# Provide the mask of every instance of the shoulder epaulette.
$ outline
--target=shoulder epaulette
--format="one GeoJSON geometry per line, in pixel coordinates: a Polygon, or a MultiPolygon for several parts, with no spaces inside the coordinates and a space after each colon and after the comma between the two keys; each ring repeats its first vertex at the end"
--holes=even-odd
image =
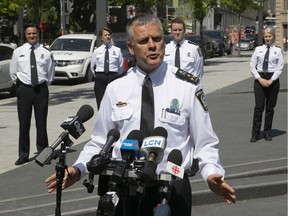
{"type": "Polygon", "coordinates": [[[191,44],[198,46],[199,45],[194,42],[189,40],[188,39],[188,43],[191,44]]]}
{"type": "Polygon", "coordinates": [[[199,82],[199,78],[188,72],[181,69],[178,69],[175,75],[177,75],[175,76],[181,79],[191,83],[195,85],[197,85],[199,82]]]}
{"type": "Polygon", "coordinates": [[[50,52],[51,52],[50,48],[47,47],[43,45],[42,47],[49,51],[50,52]]]}
{"type": "Polygon", "coordinates": [[[127,72],[123,72],[119,74],[118,75],[111,79],[110,79],[108,83],[110,83],[114,81],[115,80],[127,75],[127,72]]]}

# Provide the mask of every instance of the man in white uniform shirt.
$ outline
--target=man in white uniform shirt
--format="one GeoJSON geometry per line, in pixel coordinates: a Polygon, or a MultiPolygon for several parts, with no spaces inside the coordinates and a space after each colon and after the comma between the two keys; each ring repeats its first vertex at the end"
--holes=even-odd
{"type": "Polygon", "coordinates": [[[172,41],[166,45],[164,61],[179,68],[188,72],[200,79],[202,78],[204,70],[203,65],[203,56],[200,47],[189,40],[185,40],[186,27],[184,22],[181,18],[177,17],[171,21],[171,33],[173,37],[172,41]],[[179,46],[179,53],[180,57],[178,65],[177,64],[176,58],[177,46],[179,46]]]}
{"type": "MultiPolygon", "coordinates": [[[[187,170],[192,166],[193,158],[198,159],[200,171],[204,179],[208,184],[212,191],[220,195],[229,204],[236,201],[235,192],[224,180],[224,171],[219,161],[218,148],[219,141],[212,127],[202,87],[189,76],[190,74],[163,62],[165,47],[164,36],[160,20],[152,15],[141,14],[133,18],[126,27],[129,37],[127,45],[131,53],[137,59],[137,66],[132,68],[123,76],[115,80],[108,85],[102,101],[90,142],[87,143],[74,165],[68,168],[70,175],[63,183],[63,188],[68,187],[84,176],[86,165],[94,154],[98,154],[103,147],[109,130],[115,128],[120,131],[121,137],[114,145],[112,156],[121,159],[120,147],[122,142],[133,129],[139,129],[141,122],[141,95],[143,83],[146,76],[151,79],[154,93],[154,120],[154,128],[161,126],[166,129],[168,133],[167,144],[163,159],[157,168],[157,174],[166,172],[167,156],[174,149],[179,149],[184,157],[181,167],[187,170]]],[[[188,176],[184,174],[184,179],[172,181],[171,186],[175,192],[169,202],[172,211],[171,215],[191,216],[192,196],[188,176]]],[[[137,215],[137,211],[142,216],[153,215],[153,209],[161,201],[156,187],[147,187],[139,209],[138,204],[139,197],[131,196],[129,208],[130,215],[137,215]]],[[[49,193],[56,189],[55,174],[46,179],[49,193]]],[[[122,215],[119,210],[116,215],[122,215]]]]}
{"type": "Polygon", "coordinates": [[[52,83],[55,73],[55,66],[52,54],[46,47],[39,43],[39,33],[36,24],[29,24],[25,30],[26,43],[14,50],[10,66],[10,74],[13,81],[16,85],[17,107],[19,123],[19,157],[15,164],[16,165],[20,165],[29,161],[30,145],[30,129],[32,112],[32,108],[34,108],[35,120],[37,132],[36,141],[38,155],[44,148],[48,147],[47,122],[49,91],[48,86],[52,83]],[[33,54],[33,62],[32,60],[32,56],[33,54]]]}

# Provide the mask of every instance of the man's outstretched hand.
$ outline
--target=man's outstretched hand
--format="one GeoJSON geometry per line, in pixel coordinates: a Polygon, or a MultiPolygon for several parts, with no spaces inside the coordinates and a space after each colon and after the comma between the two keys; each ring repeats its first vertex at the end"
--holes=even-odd
{"type": "Polygon", "coordinates": [[[213,175],[209,175],[207,181],[208,185],[211,190],[212,191],[220,196],[229,204],[234,203],[236,202],[236,198],[234,189],[229,185],[221,178],[224,176],[217,174],[211,174],[213,175]]]}

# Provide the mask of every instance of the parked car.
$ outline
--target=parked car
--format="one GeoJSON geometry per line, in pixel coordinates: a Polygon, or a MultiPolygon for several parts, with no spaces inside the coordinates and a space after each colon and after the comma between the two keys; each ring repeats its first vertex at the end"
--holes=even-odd
{"type": "Polygon", "coordinates": [[[232,54],[233,50],[233,45],[229,35],[229,33],[224,33],[223,31],[219,30],[206,30],[202,32],[204,33],[203,34],[210,37],[213,41],[217,44],[218,48],[216,51],[216,52],[219,56],[223,56],[226,52],[228,55],[232,54]]]}
{"type": "Polygon", "coordinates": [[[94,50],[96,46],[96,40],[97,36],[93,34],[70,34],[64,35],[59,37],[51,44],[50,49],[53,55],[55,62],[55,76],[54,80],[83,80],[87,82],[93,81],[94,77],[91,71],[90,67],[91,57],[94,50]]]}
{"type": "Polygon", "coordinates": [[[119,47],[121,50],[124,61],[124,72],[128,72],[126,71],[131,67],[135,66],[136,62],[136,59],[134,57],[129,51],[126,45],[127,41],[127,38],[125,37],[118,37],[114,38],[113,36],[113,39],[112,39],[115,46],[119,47]]]}
{"type": "MultiPolygon", "coordinates": [[[[216,50],[217,48],[217,44],[209,37],[205,35],[203,35],[204,47],[202,49],[203,55],[205,60],[207,58],[211,58],[215,57],[216,50]]],[[[186,35],[185,38],[190,41],[194,42],[196,44],[200,47],[201,47],[201,39],[200,35],[186,35]]]]}
{"type": "MultiPolygon", "coordinates": [[[[254,48],[254,41],[253,41],[248,38],[242,38],[240,41],[240,50],[253,50],[254,48]]],[[[239,46],[237,42],[236,47],[237,50],[239,46]]]]}
{"type": "Polygon", "coordinates": [[[15,89],[15,85],[14,85],[10,76],[9,69],[12,55],[15,48],[15,46],[9,44],[1,43],[0,44],[0,92],[9,92],[11,96],[15,96],[16,92],[15,89]]]}

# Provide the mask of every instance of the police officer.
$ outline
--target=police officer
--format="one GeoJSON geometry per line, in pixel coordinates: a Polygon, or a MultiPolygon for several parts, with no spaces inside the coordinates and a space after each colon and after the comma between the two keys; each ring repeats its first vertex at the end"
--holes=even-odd
{"type": "Polygon", "coordinates": [[[255,142],[258,140],[261,127],[262,119],[262,114],[265,107],[264,137],[265,140],[270,141],[272,140],[271,133],[272,124],[274,113],[274,107],[276,106],[279,89],[280,88],[279,77],[281,75],[283,68],[283,57],[282,53],[281,48],[274,44],[275,38],[275,30],[272,28],[266,28],[264,32],[264,38],[265,44],[256,48],[251,58],[250,66],[250,70],[255,79],[254,83],[255,105],[253,119],[252,136],[249,142],[255,142]]]}
{"type": "Polygon", "coordinates": [[[19,123],[19,157],[15,164],[16,165],[20,165],[29,161],[30,143],[30,139],[29,135],[32,109],[34,106],[34,110],[36,125],[36,143],[38,154],[46,147],[48,146],[47,125],[48,103],[49,92],[48,87],[54,79],[55,70],[55,66],[53,61],[52,54],[48,49],[38,42],[39,38],[38,30],[36,24],[30,24],[26,27],[25,34],[28,43],[26,43],[14,50],[12,60],[10,64],[10,74],[13,81],[16,85],[17,106],[19,123]]]}
{"type": "MultiPolygon", "coordinates": [[[[152,15],[141,14],[131,19],[127,26],[129,38],[127,43],[130,53],[136,57],[137,66],[129,69],[125,75],[111,82],[107,87],[96,121],[92,136],[92,140],[88,142],[73,166],[68,168],[70,175],[63,183],[63,188],[70,186],[85,174],[85,167],[87,162],[102,149],[108,132],[112,128],[116,128],[120,131],[121,137],[119,141],[115,143],[112,154],[116,158],[121,159],[120,147],[122,142],[133,129],[139,129],[141,125],[141,110],[142,90],[145,81],[150,78],[154,95],[154,127],[162,126],[168,131],[167,146],[164,153],[164,158],[158,166],[156,172],[160,174],[166,171],[167,157],[171,150],[177,148],[182,152],[183,158],[182,168],[189,169],[192,165],[194,157],[199,159],[200,172],[212,191],[218,194],[228,203],[235,202],[234,190],[223,179],[224,171],[219,161],[218,148],[219,140],[213,131],[205,98],[201,85],[196,83],[194,79],[190,79],[189,73],[163,62],[165,47],[164,36],[160,20],[152,15]]],[[[181,180],[176,180],[171,183],[175,193],[169,204],[172,210],[172,215],[191,216],[191,192],[189,179],[187,175],[181,180]]],[[[161,201],[153,184],[148,184],[145,193],[138,210],[138,197],[130,195],[129,215],[137,215],[137,210],[140,215],[148,216],[153,215],[153,208],[161,201]]],[[[56,189],[55,174],[46,179],[48,193],[56,189]]],[[[115,215],[121,215],[120,211],[115,215]]]]}
{"type": "Polygon", "coordinates": [[[110,79],[112,79],[116,76],[123,72],[123,59],[121,49],[115,46],[111,42],[111,38],[112,30],[107,27],[100,29],[98,35],[103,44],[94,50],[91,60],[91,71],[93,72],[95,79],[94,91],[95,93],[97,106],[99,110],[101,101],[108,83],[110,79]]]}
{"type": "Polygon", "coordinates": [[[185,36],[186,28],[184,21],[179,17],[177,17],[171,21],[171,33],[173,37],[172,41],[166,45],[164,61],[170,64],[180,68],[190,73],[200,79],[202,78],[204,69],[203,66],[203,56],[200,47],[189,40],[185,40],[185,36]],[[179,63],[177,63],[177,47],[179,50],[179,63]]]}

